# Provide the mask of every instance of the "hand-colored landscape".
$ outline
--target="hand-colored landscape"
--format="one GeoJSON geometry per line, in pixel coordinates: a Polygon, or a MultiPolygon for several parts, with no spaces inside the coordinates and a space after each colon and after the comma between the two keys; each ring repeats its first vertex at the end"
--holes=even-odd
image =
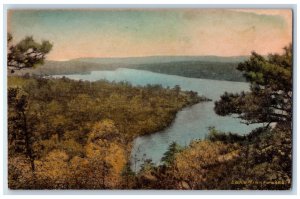
{"type": "Polygon", "coordinates": [[[292,10],[286,9],[71,9],[36,9],[8,10],[7,50],[8,154],[8,186],[11,190],[20,189],[102,189],[203,190],[289,190],[292,185],[292,122],[293,118],[292,103],[293,90],[292,73],[293,65],[292,10]]]}

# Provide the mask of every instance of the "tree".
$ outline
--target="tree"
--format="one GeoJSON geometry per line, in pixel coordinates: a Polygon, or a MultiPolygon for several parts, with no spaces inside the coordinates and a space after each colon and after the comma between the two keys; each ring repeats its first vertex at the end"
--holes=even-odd
{"type": "MultiPolygon", "coordinates": [[[[289,189],[290,187],[292,158],[291,160],[291,133],[292,111],[292,44],[284,48],[283,54],[270,54],[265,57],[253,52],[248,61],[239,64],[237,69],[243,72],[246,80],[250,82],[250,91],[238,93],[226,93],[222,95],[220,101],[215,102],[215,110],[218,115],[229,115],[236,114],[248,124],[255,123],[267,123],[267,127],[272,123],[278,123],[274,129],[264,128],[257,128],[244,138],[248,141],[243,143],[243,139],[230,135],[221,141],[241,141],[240,156],[230,170],[231,174],[227,180],[234,182],[237,179],[249,179],[261,182],[266,181],[271,181],[287,182],[282,185],[262,184],[237,185],[233,183],[229,188],[234,189],[289,189]]],[[[225,138],[222,134],[210,136],[210,140],[225,138]]],[[[229,184],[225,181],[224,185],[229,184]]]]}
{"type": "Polygon", "coordinates": [[[228,93],[223,94],[220,101],[215,102],[215,112],[220,115],[229,115],[236,114],[248,124],[255,123],[267,123],[268,125],[273,122],[290,125],[292,120],[292,44],[284,48],[284,54],[269,54],[267,58],[253,52],[250,59],[238,65],[237,69],[243,72],[246,78],[250,83],[250,92],[243,92],[238,94],[228,93]]]}
{"type": "MultiPolygon", "coordinates": [[[[28,93],[24,92],[24,90],[17,88],[8,88],[8,105],[9,109],[8,113],[9,119],[9,129],[8,127],[9,140],[10,146],[13,142],[14,149],[10,148],[10,152],[20,152],[25,154],[29,158],[31,165],[31,169],[33,173],[35,169],[34,160],[33,142],[32,138],[34,137],[32,132],[30,123],[28,115],[28,93]]],[[[52,44],[48,41],[44,41],[40,44],[34,41],[32,37],[27,37],[16,44],[17,45],[12,44],[13,37],[9,32],[8,34],[7,42],[8,46],[7,65],[13,74],[14,70],[20,70],[25,68],[29,68],[33,67],[38,64],[43,64],[46,54],[49,53],[52,48],[52,44]]]]}
{"type": "Polygon", "coordinates": [[[133,188],[133,187],[135,183],[135,172],[132,171],[131,167],[130,162],[127,162],[124,167],[121,174],[123,178],[123,184],[122,188],[127,189],[133,188]]]}
{"type": "Polygon", "coordinates": [[[180,90],[181,92],[181,87],[179,85],[175,85],[173,89],[177,96],[179,96],[180,90]]]}
{"type": "Polygon", "coordinates": [[[47,54],[51,51],[52,47],[52,44],[48,41],[45,40],[40,43],[36,42],[33,38],[34,37],[29,36],[25,38],[15,45],[11,43],[13,39],[12,34],[8,33],[7,42],[8,47],[7,64],[8,67],[11,71],[13,74],[15,70],[19,70],[27,68],[31,68],[39,64],[43,64],[47,54]]]}
{"type": "Polygon", "coordinates": [[[89,166],[92,171],[90,173],[94,176],[89,176],[92,178],[91,185],[94,188],[100,188],[104,189],[109,188],[114,188],[118,186],[121,182],[121,174],[124,167],[126,163],[126,159],[122,136],[119,132],[114,123],[114,121],[107,119],[100,121],[95,123],[90,133],[88,134],[88,138],[86,148],[86,155],[89,161],[89,166]]]}
{"type": "Polygon", "coordinates": [[[175,142],[173,142],[169,145],[168,149],[164,154],[164,155],[161,160],[167,165],[171,165],[174,162],[175,158],[175,154],[180,152],[184,149],[182,147],[175,142]]]}
{"type": "Polygon", "coordinates": [[[89,134],[88,138],[88,142],[91,142],[96,143],[100,141],[107,140],[105,141],[115,142],[124,143],[124,136],[120,133],[115,124],[113,120],[108,119],[104,119],[104,120],[97,122],[94,125],[91,132],[89,134]]]}
{"type": "Polygon", "coordinates": [[[31,170],[34,171],[35,169],[34,160],[34,156],[32,148],[32,135],[28,125],[27,109],[28,101],[27,96],[23,93],[20,92],[18,88],[9,88],[8,93],[8,122],[8,134],[10,146],[11,146],[9,152],[12,153],[18,153],[25,154],[29,158],[31,166],[31,170]]]}

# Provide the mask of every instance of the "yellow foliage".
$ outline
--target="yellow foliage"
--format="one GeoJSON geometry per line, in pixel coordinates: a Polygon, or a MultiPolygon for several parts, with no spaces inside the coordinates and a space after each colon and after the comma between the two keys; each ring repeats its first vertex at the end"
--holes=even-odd
{"type": "Polygon", "coordinates": [[[57,133],[49,139],[41,141],[39,143],[43,148],[44,149],[40,152],[42,156],[46,155],[46,154],[55,149],[62,150],[68,153],[68,155],[73,156],[80,154],[83,154],[84,150],[82,145],[77,142],[72,138],[61,141],[59,141],[57,133]]]}
{"type": "Polygon", "coordinates": [[[125,150],[120,144],[112,142],[108,143],[107,141],[99,141],[97,144],[93,143],[89,143],[86,147],[86,155],[88,159],[89,163],[89,168],[94,170],[93,171],[93,175],[98,175],[99,180],[104,177],[102,172],[103,168],[103,164],[105,161],[105,164],[109,165],[109,167],[108,171],[105,171],[105,186],[108,187],[113,188],[118,186],[121,182],[121,173],[126,163],[126,155],[125,150]]]}
{"type": "Polygon", "coordinates": [[[106,119],[99,122],[96,122],[93,127],[91,131],[88,136],[88,142],[97,142],[100,140],[106,139],[107,140],[114,139],[118,139],[121,138],[117,136],[119,136],[119,132],[115,125],[113,121],[108,119],[106,119]]]}
{"type": "Polygon", "coordinates": [[[53,183],[52,186],[55,185],[59,187],[56,188],[63,188],[59,186],[65,186],[64,185],[68,176],[69,169],[68,165],[68,161],[69,157],[64,151],[58,150],[52,150],[43,160],[39,160],[35,161],[36,169],[36,176],[42,181],[44,180],[44,183],[53,183]]]}
{"type": "MultiPolygon", "coordinates": [[[[168,89],[164,89],[160,86],[134,87],[126,83],[111,83],[104,81],[90,82],[69,80],[65,78],[59,79],[31,77],[19,77],[9,76],[9,87],[20,86],[19,94],[28,96],[28,105],[26,111],[27,122],[33,143],[30,147],[33,152],[36,168],[34,172],[36,178],[32,188],[86,188],[90,189],[99,188],[117,188],[121,187],[122,172],[129,160],[128,152],[134,138],[143,134],[149,134],[161,130],[170,124],[175,117],[176,112],[180,109],[193,103],[201,101],[199,97],[195,97],[185,94],[181,96],[168,89]]],[[[12,119],[9,128],[11,136],[16,131],[23,131],[17,126],[13,125],[12,119]]],[[[9,117],[14,119],[15,113],[13,107],[9,107],[9,117]]],[[[21,187],[26,187],[16,181],[11,178],[14,183],[21,187]]]]}
{"type": "Polygon", "coordinates": [[[229,144],[225,144],[221,142],[201,141],[196,141],[191,143],[191,145],[187,149],[182,152],[175,155],[176,176],[181,179],[189,183],[192,189],[200,186],[205,183],[209,183],[209,172],[214,171],[214,168],[218,168],[223,163],[225,163],[239,156],[239,151],[235,145],[229,144]]]}

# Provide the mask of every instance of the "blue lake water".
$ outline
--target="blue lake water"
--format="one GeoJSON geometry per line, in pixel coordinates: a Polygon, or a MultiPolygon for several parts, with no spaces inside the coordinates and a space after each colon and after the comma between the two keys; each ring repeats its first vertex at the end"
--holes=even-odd
{"type": "MultiPolygon", "coordinates": [[[[165,87],[173,87],[179,84],[182,90],[192,90],[198,92],[199,95],[203,95],[213,100],[210,102],[203,102],[184,109],[177,113],[176,118],[170,127],[162,131],[149,135],[137,137],[134,141],[131,156],[132,170],[138,170],[144,159],[152,159],[153,163],[160,164],[160,160],[170,144],[174,141],[181,145],[186,146],[194,139],[204,139],[208,132],[208,128],[213,126],[218,130],[226,132],[231,132],[241,134],[246,134],[259,125],[248,125],[244,124],[237,118],[227,116],[224,117],[216,115],[213,109],[214,107],[214,101],[218,100],[225,91],[230,92],[234,92],[249,91],[249,84],[244,82],[238,82],[211,80],[205,79],[191,78],[155,73],[147,71],[122,68],[118,69],[113,71],[93,71],[89,74],[83,74],[63,75],[66,77],[77,80],[82,80],[95,81],[103,79],[110,81],[127,81],[134,85],[160,84],[165,87]]],[[[54,77],[62,77],[62,75],[57,75],[54,77]]]]}

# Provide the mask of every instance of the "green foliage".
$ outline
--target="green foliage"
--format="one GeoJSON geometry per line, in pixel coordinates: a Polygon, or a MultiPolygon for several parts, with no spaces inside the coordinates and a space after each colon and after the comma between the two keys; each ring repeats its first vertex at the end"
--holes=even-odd
{"type": "Polygon", "coordinates": [[[33,37],[27,37],[22,40],[18,43],[14,45],[12,42],[13,38],[11,34],[8,34],[8,46],[7,65],[10,70],[11,68],[11,73],[14,73],[15,70],[19,70],[27,68],[31,68],[37,65],[42,64],[44,63],[45,57],[51,50],[52,48],[52,44],[48,41],[42,41],[42,43],[38,43],[34,41],[33,37]]]}
{"type": "Polygon", "coordinates": [[[207,139],[213,142],[217,141],[221,141],[225,143],[238,143],[243,141],[246,140],[247,137],[232,133],[231,132],[227,133],[217,131],[214,127],[210,127],[212,128],[209,128],[209,133],[207,137],[207,139]]]}
{"type": "Polygon", "coordinates": [[[123,182],[121,187],[124,189],[130,189],[134,188],[134,187],[136,183],[136,173],[132,171],[130,163],[128,163],[130,162],[126,163],[122,171],[122,174],[121,172],[123,182]]]}
{"type": "Polygon", "coordinates": [[[291,130],[285,127],[280,126],[272,130],[261,129],[260,134],[252,138],[248,144],[244,144],[241,149],[240,157],[236,164],[231,169],[229,178],[231,182],[231,186],[228,188],[235,189],[244,189],[281,190],[291,189],[292,173],[292,155],[291,130]],[[249,183],[243,184],[234,184],[240,180],[245,181],[253,181],[256,183],[250,184],[249,183]]]}
{"type": "Polygon", "coordinates": [[[247,135],[245,140],[241,146],[241,153],[237,163],[232,167],[230,176],[231,184],[229,188],[236,189],[291,189],[291,181],[292,159],[291,155],[292,147],[291,137],[292,131],[291,127],[292,117],[292,44],[284,48],[284,53],[280,55],[278,54],[270,54],[267,59],[257,53],[253,52],[249,60],[239,64],[238,69],[244,72],[244,75],[251,84],[251,92],[238,94],[231,94],[225,93],[221,98],[221,100],[215,103],[215,110],[217,114],[224,115],[237,114],[248,123],[267,123],[267,128],[259,128],[247,135]],[[272,129],[268,128],[270,123],[276,123],[276,127],[272,129]],[[240,183],[240,181],[245,181],[248,183],[240,183]]]}
{"type": "MultiPolygon", "coordinates": [[[[210,128],[210,132],[205,140],[194,141],[186,148],[180,152],[175,154],[175,157],[168,166],[164,165],[153,168],[151,174],[153,180],[145,186],[141,185],[139,187],[150,189],[188,189],[249,190],[287,190],[291,188],[292,176],[292,131],[291,127],[292,113],[291,109],[292,95],[292,78],[291,74],[292,62],[292,49],[290,45],[289,47],[284,48],[285,52],[280,55],[269,55],[267,59],[255,53],[253,53],[249,60],[239,64],[238,69],[244,72],[246,78],[251,84],[251,88],[250,92],[237,94],[226,93],[222,96],[220,101],[216,102],[215,111],[220,115],[227,115],[236,114],[247,123],[267,123],[267,126],[255,129],[247,135],[241,136],[235,134],[219,132],[214,128],[210,128]],[[275,123],[271,128],[270,123],[275,123]]],[[[165,154],[168,156],[170,150],[165,154]]],[[[138,180],[145,182],[141,179],[138,180]]]]}
{"type": "Polygon", "coordinates": [[[151,159],[148,159],[144,160],[143,164],[141,166],[141,173],[149,172],[153,170],[155,165],[154,164],[151,159]]]}
{"type": "Polygon", "coordinates": [[[292,46],[290,45],[284,48],[284,53],[280,55],[276,54],[270,54],[267,59],[257,53],[253,52],[250,59],[238,65],[238,70],[242,71],[244,75],[251,85],[251,91],[247,93],[243,92],[239,94],[226,93],[222,95],[220,101],[215,102],[215,110],[217,114],[226,115],[236,114],[247,123],[265,123],[269,124],[273,122],[282,123],[290,123],[292,119],[292,46]]]}
{"type": "Polygon", "coordinates": [[[164,154],[161,160],[164,164],[169,165],[173,163],[175,159],[175,154],[180,152],[184,149],[182,147],[175,142],[172,142],[169,146],[167,151],[164,154]]]}

